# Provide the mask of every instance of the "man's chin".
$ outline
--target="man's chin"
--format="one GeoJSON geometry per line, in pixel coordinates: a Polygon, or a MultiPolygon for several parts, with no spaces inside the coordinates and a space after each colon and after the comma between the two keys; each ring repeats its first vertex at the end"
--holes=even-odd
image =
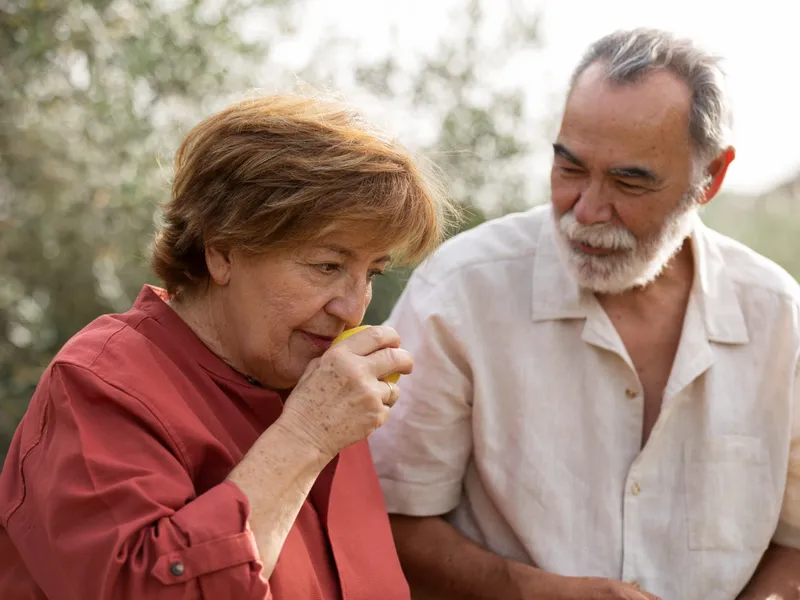
{"type": "Polygon", "coordinates": [[[578,283],[579,287],[595,294],[612,295],[618,295],[635,288],[639,286],[635,284],[625,284],[617,282],[594,278],[578,278],[578,283]]]}
{"type": "Polygon", "coordinates": [[[564,234],[559,232],[561,234],[557,245],[579,287],[596,294],[617,295],[634,289],[646,287],[656,279],[662,269],[656,269],[641,259],[641,250],[618,250],[612,254],[604,255],[587,254],[576,248],[564,234]]]}
{"type": "Polygon", "coordinates": [[[580,287],[593,293],[613,295],[620,294],[633,289],[644,287],[650,283],[652,279],[642,274],[641,270],[628,267],[610,264],[603,265],[604,268],[598,268],[597,257],[593,257],[589,260],[573,261],[571,268],[572,274],[580,287]]]}
{"type": "Polygon", "coordinates": [[[616,272],[607,272],[599,273],[588,268],[573,268],[573,275],[576,279],[579,287],[598,294],[617,295],[630,291],[643,289],[654,283],[663,269],[649,266],[645,268],[633,269],[621,269],[616,272]]]}

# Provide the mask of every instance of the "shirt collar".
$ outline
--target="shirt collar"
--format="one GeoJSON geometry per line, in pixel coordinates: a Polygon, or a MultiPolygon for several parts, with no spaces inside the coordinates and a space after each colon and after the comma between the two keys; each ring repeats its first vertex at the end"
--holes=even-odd
{"type": "Polygon", "coordinates": [[[133,306],[133,310],[138,311],[153,319],[168,330],[180,347],[207,371],[218,377],[240,385],[261,387],[259,384],[231,367],[209,349],[182,318],[167,304],[168,296],[166,290],[146,284],[142,289],[133,306]]]}
{"type": "MultiPolygon", "coordinates": [[[[692,295],[701,312],[708,339],[719,343],[742,344],[749,342],[748,331],[735,288],[719,248],[713,238],[713,234],[697,216],[691,239],[695,267],[695,279],[693,284],[692,295]]],[[[596,299],[593,293],[580,288],[568,270],[557,248],[555,225],[550,208],[540,233],[533,268],[532,303],[532,320],[537,321],[587,318],[596,307],[596,299]]]]}
{"type": "Polygon", "coordinates": [[[697,216],[692,238],[695,266],[695,278],[693,291],[700,303],[708,336],[711,341],[734,344],[744,344],[749,342],[749,334],[734,283],[730,277],[728,269],[719,247],[714,240],[715,235],[697,216]]]}

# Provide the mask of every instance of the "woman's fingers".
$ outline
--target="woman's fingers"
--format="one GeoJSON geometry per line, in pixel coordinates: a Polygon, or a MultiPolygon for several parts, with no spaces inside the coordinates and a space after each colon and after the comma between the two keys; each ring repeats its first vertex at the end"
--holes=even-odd
{"type": "Polygon", "coordinates": [[[361,331],[357,332],[348,338],[336,344],[331,348],[345,348],[351,352],[362,356],[366,356],[380,349],[396,347],[400,346],[400,336],[393,328],[386,326],[371,326],[361,331]]]}
{"type": "Polygon", "coordinates": [[[408,374],[412,372],[413,366],[413,359],[410,353],[404,349],[400,348],[384,348],[374,352],[365,358],[371,373],[378,379],[382,379],[392,374],[408,374]]]}
{"type": "Polygon", "coordinates": [[[392,407],[396,402],[399,397],[400,393],[399,386],[395,383],[390,382],[386,381],[380,381],[381,384],[388,387],[388,391],[381,400],[383,404],[388,407],[392,407]]]}

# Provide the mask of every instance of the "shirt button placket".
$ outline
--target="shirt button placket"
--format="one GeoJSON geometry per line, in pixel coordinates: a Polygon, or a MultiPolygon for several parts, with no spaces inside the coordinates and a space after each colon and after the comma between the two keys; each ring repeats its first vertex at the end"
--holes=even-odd
{"type": "MultiPolygon", "coordinates": [[[[639,503],[639,496],[642,491],[642,486],[637,477],[641,455],[632,465],[625,483],[625,489],[623,499],[623,514],[622,518],[623,532],[622,580],[636,582],[638,574],[636,570],[636,561],[637,551],[636,540],[639,528],[635,525],[638,521],[639,503]]],[[[631,407],[634,420],[641,423],[643,404],[637,401],[642,399],[639,384],[635,384],[625,388],[624,393],[626,400],[634,403],[631,407]]]]}
{"type": "Polygon", "coordinates": [[[635,542],[632,538],[633,533],[638,529],[631,525],[637,521],[638,510],[637,499],[642,490],[641,484],[635,479],[635,474],[633,468],[629,474],[626,486],[626,493],[624,494],[623,519],[623,553],[622,576],[622,581],[636,581],[635,565],[632,564],[632,558],[636,556],[635,542]]]}

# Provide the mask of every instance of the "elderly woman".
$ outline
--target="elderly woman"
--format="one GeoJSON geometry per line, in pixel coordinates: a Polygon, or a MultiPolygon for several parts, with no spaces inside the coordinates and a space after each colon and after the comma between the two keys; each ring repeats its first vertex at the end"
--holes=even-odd
{"type": "Polygon", "coordinates": [[[246,101],[232,106],[194,127],[178,151],[172,196],[155,243],[152,264],[165,289],[146,286],[129,312],[99,318],[69,341],[45,372],[10,448],[0,480],[0,599],[174,599],[404,600],[410,595],[395,552],[383,499],[364,438],[384,422],[400,390],[382,378],[412,371],[412,360],[391,328],[374,326],[330,347],[337,334],[360,323],[371,296],[371,282],[394,260],[415,262],[439,243],[452,208],[435,183],[398,145],[374,132],[347,109],[334,102],[311,97],[281,96],[246,101]]]}

